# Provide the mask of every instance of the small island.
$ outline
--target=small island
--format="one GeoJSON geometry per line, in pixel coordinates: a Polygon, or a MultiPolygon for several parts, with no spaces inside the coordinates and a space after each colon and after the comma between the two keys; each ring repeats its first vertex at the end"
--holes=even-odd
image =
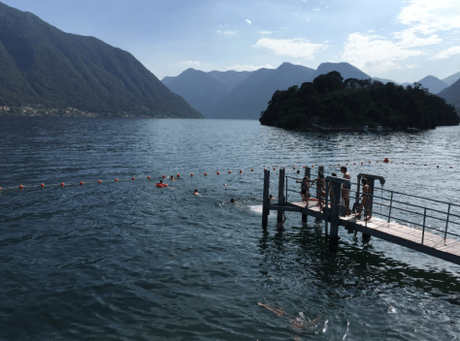
{"type": "Polygon", "coordinates": [[[362,80],[351,78],[344,80],[340,73],[335,71],[319,76],[311,82],[302,83],[301,87],[293,86],[283,91],[276,91],[269,102],[266,110],[262,112],[259,121],[264,125],[273,126],[293,130],[314,130],[318,129],[331,130],[362,130],[364,126],[374,129],[381,126],[383,130],[400,130],[409,127],[413,129],[433,129],[438,126],[459,125],[460,119],[457,110],[443,99],[430,93],[418,83],[406,87],[389,83],[385,84],[370,79],[362,80]]]}

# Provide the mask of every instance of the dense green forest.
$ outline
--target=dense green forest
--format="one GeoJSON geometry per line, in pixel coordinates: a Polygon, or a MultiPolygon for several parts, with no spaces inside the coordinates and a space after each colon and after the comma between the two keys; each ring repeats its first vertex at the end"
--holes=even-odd
{"type": "Polygon", "coordinates": [[[334,71],[324,75],[318,76],[313,82],[303,83],[301,87],[293,86],[284,91],[276,91],[273,95],[266,110],[261,113],[260,124],[290,129],[298,129],[311,127],[313,121],[320,125],[334,128],[343,127],[358,127],[366,126],[373,127],[380,126],[393,129],[403,129],[407,127],[412,127],[420,129],[428,129],[443,125],[458,125],[460,121],[457,111],[453,106],[446,103],[444,99],[432,94],[418,84],[405,87],[390,83],[384,84],[378,81],[362,80],[351,78],[344,81],[340,73],[334,71]]]}

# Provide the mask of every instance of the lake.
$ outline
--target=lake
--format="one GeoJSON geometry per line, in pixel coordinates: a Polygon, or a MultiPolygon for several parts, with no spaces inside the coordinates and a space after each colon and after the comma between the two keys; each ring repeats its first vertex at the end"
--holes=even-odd
{"type": "Polygon", "coordinates": [[[271,215],[266,232],[260,226],[264,167],[271,170],[271,189],[276,193],[278,167],[285,167],[289,176],[303,166],[324,165],[326,174],[339,171],[339,165],[347,163],[354,182],[358,173],[382,174],[386,179],[385,188],[457,203],[460,178],[460,127],[443,127],[419,133],[303,133],[262,126],[256,121],[238,120],[204,120],[13,118],[1,117],[0,122],[2,142],[0,152],[0,340],[259,340],[455,340],[460,336],[460,267],[375,238],[364,246],[360,235],[347,234],[341,228],[337,255],[330,254],[324,239],[324,223],[310,218],[304,226],[299,213],[288,213],[284,231],[276,230],[276,219],[271,215]],[[164,180],[168,188],[158,188],[155,184],[162,176],[180,174],[180,178],[164,180]],[[287,316],[280,317],[257,302],[283,310],[287,316]],[[295,318],[307,324],[301,331],[291,325],[295,318]],[[388,157],[393,163],[382,163],[388,157]],[[201,195],[192,195],[196,188],[201,195]]]}

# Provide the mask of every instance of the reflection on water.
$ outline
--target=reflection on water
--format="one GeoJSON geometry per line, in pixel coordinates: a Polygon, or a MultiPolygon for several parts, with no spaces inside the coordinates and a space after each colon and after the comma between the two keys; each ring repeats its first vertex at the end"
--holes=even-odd
{"type": "MultiPolygon", "coordinates": [[[[0,339],[81,339],[82,334],[95,339],[120,340],[158,339],[173,340],[284,340],[288,339],[413,340],[455,339],[458,335],[460,288],[458,266],[376,239],[363,246],[361,237],[341,231],[338,254],[330,254],[324,239],[324,223],[310,218],[304,226],[298,214],[288,212],[284,230],[276,229],[276,213],[270,217],[268,230],[262,231],[260,212],[262,202],[263,168],[285,166],[289,175],[295,175],[293,167],[324,164],[327,175],[338,170],[338,164],[348,163],[353,179],[359,173],[370,173],[386,176],[385,188],[455,202],[460,165],[458,127],[444,127],[418,134],[394,133],[373,134],[355,133],[330,134],[289,132],[247,121],[0,118],[2,126],[0,220],[0,296],[0,339]],[[258,306],[259,301],[284,310],[287,315],[306,321],[320,318],[311,330],[300,333],[286,321],[258,306]],[[181,177],[169,183],[167,190],[154,185],[162,176],[180,173],[181,177]],[[37,184],[79,183],[84,180],[85,186],[38,188],[37,184]],[[17,190],[19,184],[37,186],[33,189],[17,190]],[[375,163],[386,157],[394,162],[389,164],[375,163]],[[201,196],[192,195],[196,187],[201,196]],[[114,178],[129,180],[115,183],[114,178]]],[[[271,189],[277,189],[277,170],[271,176],[271,189]]]]}

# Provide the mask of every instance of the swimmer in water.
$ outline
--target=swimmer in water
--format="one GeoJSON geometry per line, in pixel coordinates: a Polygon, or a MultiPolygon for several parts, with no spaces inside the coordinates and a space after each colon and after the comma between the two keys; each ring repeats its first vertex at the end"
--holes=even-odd
{"type": "Polygon", "coordinates": [[[195,189],[194,191],[194,195],[198,195],[197,196],[201,194],[198,193],[198,189],[195,189]]]}
{"type": "Polygon", "coordinates": [[[230,201],[231,203],[235,203],[236,202],[234,198],[231,198],[230,201]]]}
{"type": "Polygon", "coordinates": [[[260,302],[257,303],[257,304],[276,314],[276,315],[280,317],[284,317],[284,316],[288,317],[288,321],[291,326],[298,330],[312,329],[315,328],[321,317],[317,317],[316,319],[312,320],[307,320],[302,313],[298,314],[302,317],[295,317],[290,316],[285,312],[281,309],[274,308],[267,304],[264,304],[260,302]]]}

